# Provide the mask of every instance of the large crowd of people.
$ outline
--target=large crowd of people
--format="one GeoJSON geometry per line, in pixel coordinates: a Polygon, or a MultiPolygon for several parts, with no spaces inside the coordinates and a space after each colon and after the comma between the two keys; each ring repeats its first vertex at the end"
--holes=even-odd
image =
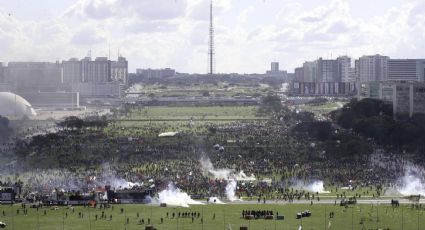
{"type": "MultiPolygon", "coordinates": [[[[188,127],[185,123],[179,124],[183,131],[174,137],[160,138],[157,134],[177,127],[166,123],[145,124],[129,127],[113,122],[106,128],[96,128],[76,130],[63,129],[51,134],[44,134],[18,141],[17,144],[5,143],[0,148],[2,152],[15,152],[19,160],[11,164],[1,165],[0,185],[5,186],[18,182],[22,184],[22,196],[27,196],[33,193],[50,193],[55,190],[89,192],[97,188],[109,185],[116,189],[150,190],[157,193],[172,183],[189,194],[224,197],[228,180],[235,176],[228,174],[227,178],[215,177],[211,170],[204,167],[200,159],[210,159],[215,170],[226,169],[234,175],[244,175],[238,181],[236,195],[246,197],[263,197],[269,199],[281,199],[290,201],[296,199],[310,198],[316,193],[305,188],[309,183],[320,180],[325,182],[325,187],[335,191],[343,187],[352,189],[373,187],[375,195],[380,195],[380,188],[395,187],[410,165],[407,160],[396,154],[383,154],[378,151],[374,154],[355,158],[340,158],[327,155],[318,141],[312,139],[298,138],[291,133],[291,124],[273,120],[261,121],[201,124],[188,127]],[[253,176],[256,180],[244,179],[245,175],[253,176]],[[217,144],[223,148],[217,149],[217,144]]],[[[422,180],[424,174],[420,170],[418,175],[422,180]]]]}

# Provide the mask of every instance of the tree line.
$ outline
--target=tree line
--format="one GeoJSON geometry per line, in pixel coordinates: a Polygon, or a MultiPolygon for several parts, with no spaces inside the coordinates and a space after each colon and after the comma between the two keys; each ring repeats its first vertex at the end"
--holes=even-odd
{"type": "Polygon", "coordinates": [[[331,116],[335,122],[343,128],[352,130],[356,133],[369,138],[373,138],[378,144],[412,150],[424,149],[425,140],[425,114],[421,113],[417,113],[410,117],[405,114],[398,114],[394,116],[392,107],[393,106],[383,101],[374,99],[366,99],[358,101],[354,99],[347,104],[341,109],[333,112],[331,116]]]}

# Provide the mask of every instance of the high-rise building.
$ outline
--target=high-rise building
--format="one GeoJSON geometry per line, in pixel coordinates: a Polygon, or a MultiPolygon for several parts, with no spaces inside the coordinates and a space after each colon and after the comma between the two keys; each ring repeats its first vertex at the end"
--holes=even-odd
{"type": "Polygon", "coordinates": [[[62,61],[63,69],[63,83],[77,83],[82,82],[103,83],[113,81],[118,81],[124,84],[128,83],[127,82],[128,72],[128,61],[123,57],[119,57],[117,61],[111,61],[104,57],[97,57],[94,61],[89,57],[80,60],[73,58],[67,61],[62,61]]]}
{"type": "Polygon", "coordinates": [[[317,62],[315,61],[311,62],[306,62],[304,63],[302,69],[303,67],[303,78],[305,82],[316,82],[317,80],[317,62]]]}
{"type": "Polygon", "coordinates": [[[294,79],[294,81],[299,82],[305,82],[304,77],[304,68],[302,67],[297,67],[299,68],[295,68],[294,79]]]}
{"type": "Polygon", "coordinates": [[[106,57],[97,57],[93,62],[90,57],[87,57],[82,60],[82,65],[83,73],[82,78],[83,82],[96,83],[103,83],[110,82],[111,80],[111,61],[106,57]]]}
{"type": "Polygon", "coordinates": [[[339,72],[339,64],[337,60],[325,60],[321,58],[320,57],[317,61],[317,74],[318,82],[341,82],[341,75],[339,72]]]}
{"type": "Polygon", "coordinates": [[[312,62],[305,62],[302,67],[295,69],[294,79],[291,85],[291,92],[293,95],[316,96],[325,95],[332,96],[353,95],[356,91],[355,73],[354,68],[351,68],[351,57],[343,56],[338,58],[335,60],[325,60],[321,58],[312,62]]]}
{"type": "Polygon", "coordinates": [[[69,87],[72,92],[78,92],[83,97],[121,96],[122,94],[123,86],[127,84],[128,72],[128,61],[123,57],[119,57],[117,61],[112,61],[105,57],[98,57],[93,60],[89,57],[85,57],[84,59],[78,60],[74,58],[63,62],[63,67],[64,83],[69,85],[69,87]]]}
{"type": "Polygon", "coordinates": [[[388,73],[388,63],[389,57],[385,56],[377,55],[373,55],[375,56],[363,56],[359,58],[358,67],[359,74],[358,72],[360,82],[368,82],[385,81],[387,77],[388,73]]]}
{"type": "Polygon", "coordinates": [[[63,69],[63,83],[68,84],[77,83],[82,82],[82,62],[79,60],[75,58],[72,58],[67,61],[63,61],[62,63],[63,69]]]}
{"type": "Polygon", "coordinates": [[[287,77],[287,71],[281,70],[280,70],[279,66],[279,62],[271,62],[271,69],[267,71],[265,76],[268,77],[281,77],[286,79],[287,77]]]}
{"type": "Polygon", "coordinates": [[[111,64],[111,79],[114,81],[118,81],[126,85],[127,85],[128,81],[128,61],[123,57],[118,57],[118,60],[116,61],[112,61],[111,64]]]}
{"type": "Polygon", "coordinates": [[[54,63],[44,62],[9,62],[4,74],[5,82],[9,84],[18,92],[35,92],[39,91],[46,92],[57,91],[61,87],[62,81],[62,65],[58,62],[54,63]]]}
{"type": "Polygon", "coordinates": [[[279,72],[279,62],[272,62],[271,65],[271,71],[272,73],[276,73],[279,72]]]}
{"type": "Polygon", "coordinates": [[[347,56],[342,56],[337,58],[338,66],[338,74],[341,76],[337,77],[341,79],[341,82],[352,82],[354,81],[353,77],[353,70],[351,66],[351,58],[347,56]]]}
{"type": "Polygon", "coordinates": [[[389,59],[388,62],[388,76],[386,80],[391,81],[412,81],[416,82],[421,81],[423,82],[425,77],[424,75],[425,63],[425,59],[389,59]]]}

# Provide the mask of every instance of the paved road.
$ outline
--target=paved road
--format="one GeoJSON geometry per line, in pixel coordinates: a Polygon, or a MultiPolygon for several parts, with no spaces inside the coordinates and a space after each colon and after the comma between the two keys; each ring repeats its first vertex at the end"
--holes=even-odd
{"type": "MultiPolygon", "coordinates": [[[[373,205],[371,204],[377,205],[375,204],[384,205],[390,205],[391,203],[391,199],[358,199],[356,204],[366,204],[373,205]]],[[[276,204],[280,205],[297,204],[311,204],[311,200],[299,200],[291,202],[279,201],[274,201],[266,200],[266,204],[276,204]]],[[[256,200],[251,200],[253,201],[247,200],[229,202],[228,200],[222,200],[223,203],[227,204],[263,204],[263,203],[262,199],[260,203],[256,200]]],[[[315,200],[314,199],[313,204],[335,204],[335,201],[335,200],[326,199],[322,199],[319,201],[315,200]]],[[[407,199],[398,199],[400,204],[412,204],[412,201],[411,201],[407,199]]],[[[336,204],[339,205],[341,199],[337,199],[339,200],[336,200],[336,204]]],[[[420,204],[425,204],[425,200],[420,200],[420,204]]],[[[208,203],[203,201],[202,203],[206,204],[208,203]]]]}

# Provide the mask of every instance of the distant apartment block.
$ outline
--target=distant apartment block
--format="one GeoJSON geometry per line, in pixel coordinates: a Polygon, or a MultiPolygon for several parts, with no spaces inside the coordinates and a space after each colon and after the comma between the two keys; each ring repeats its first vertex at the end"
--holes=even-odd
{"type": "Polygon", "coordinates": [[[390,81],[417,82],[424,82],[425,76],[425,59],[389,59],[388,62],[388,76],[386,80],[390,81]]]}
{"type": "Polygon", "coordinates": [[[347,56],[341,56],[334,60],[327,60],[320,58],[314,61],[305,62],[303,66],[295,69],[294,79],[290,87],[290,92],[292,95],[305,96],[347,96],[355,94],[356,89],[357,89],[355,80],[356,78],[354,69],[351,64],[351,59],[347,56]]]}
{"type": "Polygon", "coordinates": [[[34,104],[42,104],[42,100],[47,104],[59,104],[62,98],[63,105],[77,103],[67,99],[76,97],[73,93],[77,93],[78,97],[102,96],[106,97],[123,95],[123,87],[128,83],[128,61],[123,57],[119,57],[117,61],[112,61],[105,57],[98,57],[93,60],[89,57],[80,60],[76,58],[72,58],[66,61],[53,63],[47,62],[11,62],[6,65],[0,64],[0,91],[10,91],[25,94],[31,94],[34,104]],[[52,93],[58,93],[55,100],[52,93]]]}
{"type": "Polygon", "coordinates": [[[70,60],[62,62],[63,68],[63,83],[68,84],[76,83],[81,82],[83,81],[82,76],[83,69],[82,68],[82,62],[76,58],[71,58],[70,60]]]}
{"type": "Polygon", "coordinates": [[[290,86],[290,95],[293,96],[355,96],[357,90],[355,82],[292,82],[290,86]]]}
{"type": "Polygon", "coordinates": [[[54,63],[44,62],[9,62],[7,67],[4,67],[4,82],[10,85],[13,89],[13,91],[20,92],[27,92],[50,91],[54,91],[61,90],[63,76],[62,73],[62,65],[58,62],[54,63]]]}
{"type": "Polygon", "coordinates": [[[87,57],[82,60],[82,82],[91,83],[103,83],[110,82],[111,80],[111,61],[106,57],[97,57],[94,61],[89,57],[87,57]]]}
{"type": "Polygon", "coordinates": [[[280,77],[287,78],[287,71],[281,70],[280,71],[279,62],[271,62],[271,66],[270,70],[266,71],[265,77],[280,77]]]}
{"type": "Polygon", "coordinates": [[[388,63],[389,57],[385,56],[377,55],[373,55],[375,56],[363,56],[359,58],[358,67],[359,74],[358,74],[360,83],[361,82],[371,82],[382,81],[386,80],[388,73],[388,63]]]}
{"type": "Polygon", "coordinates": [[[321,58],[320,57],[317,61],[317,81],[320,82],[341,82],[341,74],[339,71],[338,60],[325,60],[321,58]]]}
{"type": "Polygon", "coordinates": [[[271,65],[271,71],[269,71],[275,73],[280,71],[279,66],[279,62],[272,62],[271,65]]]}
{"type": "Polygon", "coordinates": [[[342,56],[334,60],[327,60],[320,58],[314,61],[306,62],[302,65],[304,66],[295,69],[294,80],[298,82],[321,82],[325,83],[334,82],[355,82],[355,77],[354,70],[351,66],[351,58],[346,56],[342,56]]]}
{"type": "Polygon", "coordinates": [[[357,90],[358,96],[365,95],[368,97],[378,97],[373,93],[378,93],[378,89],[374,90],[379,84],[370,84],[368,83],[391,82],[397,82],[401,83],[412,82],[425,82],[425,59],[391,59],[390,57],[377,54],[378,55],[363,56],[354,61],[354,67],[352,67],[352,62],[350,57],[346,56],[341,56],[334,60],[325,60],[321,58],[311,62],[305,62],[302,67],[295,68],[292,89],[294,95],[323,95],[323,92],[332,94],[339,94],[341,87],[333,87],[332,84],[341,83],[350,83],[347,91],[340,91],[345,92],[353,93],[353,90],[357,90]],[[325,86],[318,86],[317,83],[325,83],[325,86]]]}
{"type": "Polygon", "coordinates": [[[78,92],[81,97],[121,97],[123,94],[123,87],[128,84],[128,61],[123,57],[119,57],[117,61],[112,61],[105,57],[98,57],[93,60],[89,57],[80,60],[73,58],[67,61],[63,61],[63,69],[64,83],[69,85],[71,92],[78,92]]]}
{"type": "Polygon", "coordinates": [[[342,57],[338,57],[336,61],[337,61],[338,68],[337,72],[339,76],[338,77],[341,82],[354,82],[355,80],[355,75],[354,68],[352,68],[351,62],[351,58],[347,56],[340,56],[342,57]]]}
{"type": "Polygon", "coordinates": [[[136,74],[140,76],[140,77],[153,78],[158,78],[171,77],[175,76],[176,73],[174,69],[169,68],[166,68],[162,69],[136,69],[136,74]]]}
{"type": "Polygon", "coordinates": [[[85,82],[90,83],[104,83],[108,82],[117,81],[127,85],[128,71],[128,64],[127,60],[123,57],[119,57],[117,61],[113,61],[109,60],[105,57],[98,57],[93,60],[89,57],[80,60],[73,58],[67,61],[62,61],[63,69],[63,82],[69,84],[85,82]]]}
{"type": "Polygon", "coordinates": [[[424,82],[425,78],[425,59],[391,59],[387,56],[376,55],[372,56],[364,56],[359,58],[356,62],[355,73],[360,83],[377,82],[391,81],[408,82],[424,82]]]}
{"type": "Polygon", "coordinates": [[[128,84],[128,61],[123,57],[119,57],[117,61],[112,61],[111,64],[111,77],[112,81],[117,81],[122,83],[126,85],[128,84]]]}

